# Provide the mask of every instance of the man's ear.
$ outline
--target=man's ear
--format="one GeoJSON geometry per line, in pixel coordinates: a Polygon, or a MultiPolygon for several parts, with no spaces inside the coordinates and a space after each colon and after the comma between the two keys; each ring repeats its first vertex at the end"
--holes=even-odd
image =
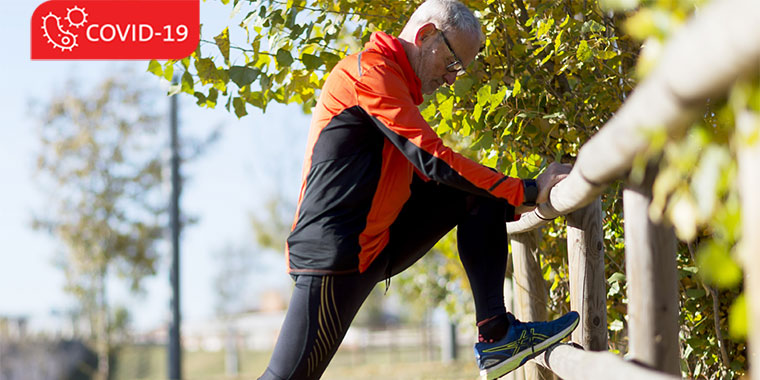
{"type": "Polygon", "coordinates": [[[421,43],[434,35],[438,28],[432,23],[426,23],[419,28],[415,37],[415,45],[420,46],[423,44],[421,43]]]}

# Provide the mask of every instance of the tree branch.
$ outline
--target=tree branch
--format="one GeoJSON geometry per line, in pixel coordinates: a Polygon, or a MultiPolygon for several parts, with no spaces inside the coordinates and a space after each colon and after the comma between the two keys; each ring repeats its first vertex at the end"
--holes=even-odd
{"type": "MultiPolygon", "coordinates": [[[[347,16],[357,16],[361,17],[365,19],[378,18],[382,18],[394,20],[398,20],[398,17],[383,15],[372,14],[359,12],[337,11],[330,10],[318,8],[303,6],[292,5],[292,7],[297,9],[304,10],[342,15],[347,16]]],[[[287,2],[279,0],[271,0],[272,3],[274,3],[287,6],[287,2]]]]}

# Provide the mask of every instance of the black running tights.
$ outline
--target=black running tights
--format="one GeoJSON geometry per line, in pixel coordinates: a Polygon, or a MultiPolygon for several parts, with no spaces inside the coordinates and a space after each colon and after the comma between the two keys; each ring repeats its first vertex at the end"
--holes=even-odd
{"type": "Polygon", "coordinates": [[[507,237],[504,218],[512,215],[513,209],[503,201],[472,195],[450,187],[416,179],[411,186],[412,193],[390,230],[389,244],[364,273],[333,275],[295,275],[295,285],[285,319],[269,365],[260,380],[319,379],[337,350],[355,314],[376,284],[406,269],[428,252],[439,239],[456,226],[459,255],[473,291],[477,321],[506,312],[503,299],[503,286],[507,256],[507,237]]]}

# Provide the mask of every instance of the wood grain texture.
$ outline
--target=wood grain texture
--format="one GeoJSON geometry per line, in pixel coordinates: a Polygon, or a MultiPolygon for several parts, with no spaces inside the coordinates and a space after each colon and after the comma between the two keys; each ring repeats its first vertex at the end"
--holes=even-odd
{"type": "Polygon", "coordinates": [[[601,201],[598,197],[594,202],[579,210],[569,214],[567,218],[567,232],[571,309],[579,312],[581,317],[579,327],[573,332],[572,340],[580,344],[584,349],[592,351],[604,351],[608,349],[607,342],[606,287],[601,201]]]}
{"type": "Polygon", "coordinates": [[[569,380],[673,380],[680,379],[680,377],[659,372],[629,361],[609,352],[600,352],[586,351],[569,344],[560,344],[551,348],[544,353],[531,360],[551,370],[562,379],[569,380]]]}
{"type": "MultiPolygon", "coordinates": [[[[548,289],[545,281],[542,276],[540,265],[538,246],[540,235],[538,229],[521,234],[514,234],[510,235],[512,250],[513,271],[514,307],[513,313],[520,321],[545,321],[547,316],[547,309],[548,289]]],[[[553,378],[553,374],[547,369],[532,363],[527,363],[516,371],[516,378],[528,380],[547,380],[553,378]]]]}
{"type": "Polygon", "coordinates": [[[679,314],[678,282],[676,255],[676,240],[672,227],[654,223],[648,218],[648,209],[651,202],[651,188],[656,172],[652,170],[648,170],[643,183],[638,186],[631,186],[624,191],[623,199],[624,205],[627,284],[629,301],[628,308],[629,358],[647,366],[668,373],[676,375],[680,374],[680,356],[678,336],[679,328],[678,320],[679,314]]]}

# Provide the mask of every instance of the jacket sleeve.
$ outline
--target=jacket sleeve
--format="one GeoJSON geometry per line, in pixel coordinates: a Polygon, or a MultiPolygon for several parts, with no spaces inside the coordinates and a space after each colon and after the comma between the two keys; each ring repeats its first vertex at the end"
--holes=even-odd
{"type": "Polygon", "coordinates": [[[424,119],[413,101],[405,81],[400,72],[386,65],[377,65],[365,71],[356,85],[357,102],[369,115],[372,121],[378,128],[402,153],[420,173],[431,179],[472,193],[504,199],[510,204],[516,207],[523,203],[523,185],[520,179],[507,177],[496,171],[467,158],[445,146],[440,138],[424,119]]]}

